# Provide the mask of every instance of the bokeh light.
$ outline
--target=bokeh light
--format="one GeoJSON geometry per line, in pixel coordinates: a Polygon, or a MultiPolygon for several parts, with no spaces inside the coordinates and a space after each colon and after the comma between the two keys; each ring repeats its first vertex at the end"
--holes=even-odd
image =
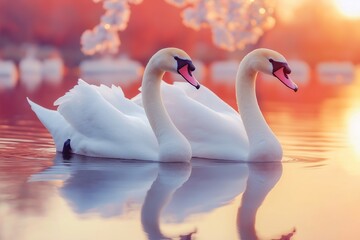
{"type": "Polygon", "coordinates": [[[360,18],[360,1],[350,0],[334,0],[334,3],[339,12],[345,16],[351,18],[360,18]]]}

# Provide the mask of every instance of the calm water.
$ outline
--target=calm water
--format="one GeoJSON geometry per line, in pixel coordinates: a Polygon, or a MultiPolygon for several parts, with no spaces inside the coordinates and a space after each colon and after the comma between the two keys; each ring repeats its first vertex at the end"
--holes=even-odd
{"type": "MultiPolygon", "coordinates": [[[[20,86],[13,90],[0,93],[1,106],[0,115],[0,240],[99,239],[193,239],[201,240],[272,239],[360,239],[360,82],[356,81],[349,85],[322,85],[300,86],[299,92],[295,94],[287,90],[280,84],[265,83],[259,87],[259,99],[266,118],[283,145],[285,155],[282,163],[258,164],[232,163],[194,159],[190,165],[149,163],[73,156],[70,160],[63,159],[61,155],[56,153],[50,136],[31,111],[25,101],[26,95],[47,107],[74,84],[76,77],[66,77],[64,85],[58,86],[45,85],[31,92],[20,86]]],[[[233,87],[211,86],[232,104],[233,87]]],[[[128,96],[133,96],[138,85],[127,87],[128,96]]]]}

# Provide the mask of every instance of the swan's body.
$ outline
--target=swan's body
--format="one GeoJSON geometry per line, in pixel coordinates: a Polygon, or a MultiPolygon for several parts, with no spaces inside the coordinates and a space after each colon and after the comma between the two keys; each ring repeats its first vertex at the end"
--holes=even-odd
{"type": "Polygon", "coordinates": [[[97,87],[80,80],[77,86],[55,102],[58,107],[57,111],[49,110],[29,101],[30,105],[41,121],[53,136],[57,151],[65,151],[65,147],[73,153],[90,156],[160,161],[187,162],[191,159],[191,147],[183,135],[179,132],[171,121],[162,103],[160,92],[160,82],[165,71],[179,72],[189,83],[198,88],[198,83],[191,73],[194,69],[189,57],[186,53],[178,49],[170,48],[158,51],[150,60],[145,70],[143,81],[143,93],[144,109],[125,97],[120,88],[103,86],[97,87]],[[187,70],[188,74],[182,72],[187,70]]]}
{"type": "Polygon", "coordinates": [[[156,160],[158,153],[158,145],[155,137],[148,122],[143,108],[137,106],[125,98],[120,87],[114,87],[110,88],[103,85],[99,86],[90,85],[80,79],[77,85],[66,94],[54,102],[58,107],[57,111],[46,109],[32,102],[29,102],[33,110],[52,135],[56,146],[57,151],[63,151],[63,146],[67,139],[71,139],[71,148],[74,153],[87,156],[100,157],[133,159],[156,160]]]}
{"type": "MultiPolygon", "coordinates": [[[[248,141],[241,117],[238,112],[222,100],[210,90],[203,85],[199,90],[193,91],[184,84],[176,81],[173,85],[163,82],[161,86],[162,90],[162,94],[167,111],[177,128],[181,131],[191,144],[193,156],[210,159],[239,160],[243,160],[246,158],[248,149],[248,141]]],[[[141,93],[132,100],[141,105],[141,93]]]]}
{"type": "MultiPolygon", "coordinates": [[[[261,112],[256,99],[255,88],[256,75],[260,71],[265,73],[274,75],[286,85],[296,91],[297,87],[287,76],[290,70],[287,65],[284,57],[278,53],[274,51],[266,49],[257,49],[248,54],[241,62],[239,66],[236,78],[236,93],[239,112],[237,112],[211,91],[204,86],[196,92],[181,82],[174,85],[162,84],[162,93],[167,110],[177,128],[181,131],[191,144],[193,155],[194,157],[240,161],[277,161],[282,159],[282,149],[280,144],[276,137],[266,122],[261,112]]],[[[135,102],[141,103],[141,94],[135,97],[135,102]]]]}

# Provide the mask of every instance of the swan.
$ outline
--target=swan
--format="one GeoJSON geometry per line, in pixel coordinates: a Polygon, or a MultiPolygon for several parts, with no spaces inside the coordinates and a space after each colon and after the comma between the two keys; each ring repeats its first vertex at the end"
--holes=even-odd
{"type": "MultiPolygon", "coordinates": [[[[272,75],[277,78],[288,87],[296,92],[298,88],[296,84],[290,79],[288,75],[291,71],[285,58],[279,53],[270,49],[260,48],[252,51],[245,56],[239,65],[236,77],[236,96],[239,113],[235,110],[210,90],[204,86],[196,92],[191,89],[187,86],[178,82],[171,85],[164,83],[162,85],[162,93],[165,105],[168,112],[175,125],[188,140],[192,148],[193,157],[215,159],[238,161],[280,161],[282,158],[282,148],[279,142],[265,120],[258,105],[255,90],[255,84],[257,73],[261,72],[272,75]],[[180,118],[177,116],[188,116],[185,118],[180,118]]],[[[141,105],[141,100],[143,93],[134,97],[133,101],[141,105]]]]}
{"type": "Polygon", "coordinates": [[[190,144],[172,122],[165,109],[160,92],[160,83],[165,71],[176,72],[197,89],[201,86],[192,74],[195,68],[188,54],[178,48],[166,48],[160,50],[151,57],[145,69],[142,84],[143,109],[125,97],[120,87],[111,87],[90,85],[80,79],[77,85],[62,97],[55,101],[54,105],[58,106],[57,111],[44,108],[28,99],[29,104],[40,120],[50,132],[54,140],[57,151],[61,151],[66,155],[73,153],[96,157],[148,160],[164,162],[189,162],[192,156],[190,144]]]}

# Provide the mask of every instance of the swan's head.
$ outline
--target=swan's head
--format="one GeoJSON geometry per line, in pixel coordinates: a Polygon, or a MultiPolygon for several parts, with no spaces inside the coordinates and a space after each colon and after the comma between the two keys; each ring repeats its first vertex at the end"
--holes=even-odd
{"type": "Polygon", "coordinates": [[[161,70],[180,74],[185,80],[198,89],[200,88],[200,85],[193,74],[195,67],[191,59],[187,53],[180,49],[174,48],[165,48],[158,51],[152,58],[156,63],[161,70]]]}
{"type": "Polygon", "coordinates": [[[267,49],[258,49],[253,51],[253,53],[257,55],[257,57],[253,59],[257,59],[255,68],[260,71],[264,73],[269,74],[274,76],[278,79],[285,85],[296,92],[298,90],[298,86],[293,82],[289,76],[291,72],[291,70],[284,56],[283,56],[279,53],[275,51],[267,49]]]}

